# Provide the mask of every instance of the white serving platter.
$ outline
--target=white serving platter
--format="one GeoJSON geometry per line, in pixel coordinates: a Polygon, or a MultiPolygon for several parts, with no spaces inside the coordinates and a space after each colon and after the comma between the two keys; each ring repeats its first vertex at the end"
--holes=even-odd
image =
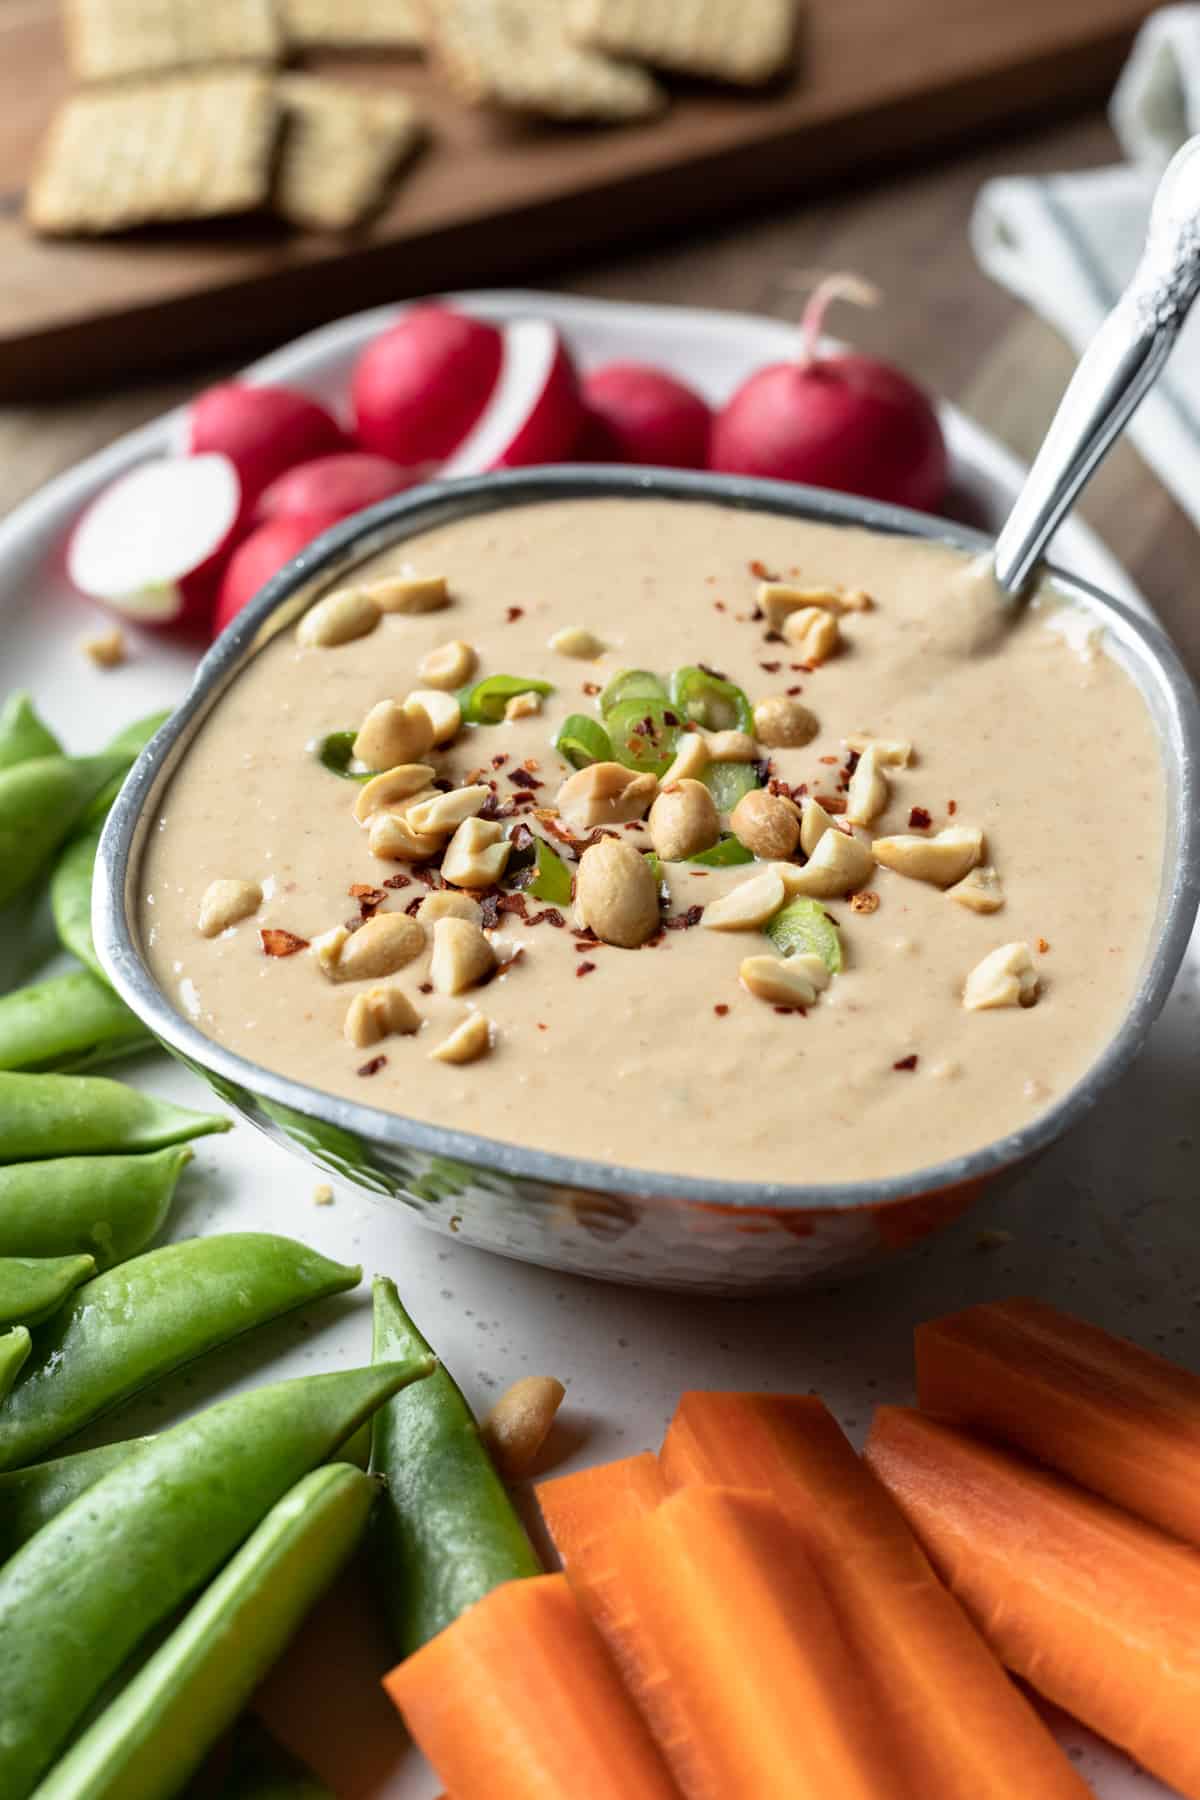
{"type": "MultiPolygon", "coordinates": [[[[1195,947],[1143,1055],[1102,1109],[1003,1193],[997,1191],[957,1225],[875,1275],[789,1299],[722,1301],[621,1289],[499,1260],[425,1230],[402,1211],[341,1188],[332,1207],[314,1205],[315,1172],[241,1123],[229,1137],[203,1140],[181,1187],[169,1235],[251,1228],[293,1233],[331,1255],[395,1277],[413,1313],[480,1410],[518,1374],[553,1373],[568,1383],[568,1400],[553,1448],[559,1470],[657,1445],[681,1389],[708,1386],[820,1391],[857,1442],[879,1401],[911,1401],[911,1329],[918,1320],[980,1300],[1021,1293],[1053,1301],[1200,1369],[1200,1237],[1190,1215],[1200,1188],[1195,1099],[1200,1090],[1199,966],[1195,947]]],[[[193,656],[164,638],[136,636],[136,656],[117,672],[97,672],[76,649],[99,616],[69,591],[60,567],[64,537],[84,501],[120,471],[170,447],[178,415],[164,416],[62,475],[0,523],[0,691],[27,685],[71,748],[92,747],[123,721],[180,698],[193,656]]],[[[389,1657],[363,1582],[350,1581],[319,1611],[262,1698],[264,1711],[344,1800],[429,1800],[439,1789],[374,1683],[389,1657]]],[[[497,321],[535,312],[558,322],[585,367],[619,356],[666,365],[718,400],[755,366],[793,354],[796,333],[777,322],[713,311],[616,305],[535,293],[475,293],[459,302],[497,321]]],[[[158,1428],[241,1383],[353,1364],[370,1356],[370,1306],[366,1284],[358,1294],[274,1326],[184,1372],[80,1442],[158,1428]]],[[[252,366],[248,380],[289,382],[339,405],[356,351],[399,309],[376,309],[313,332],[252,366]]],[[[969,419],[943,409],[963,514],[993,529],[1002,519],[1023,473],[1016,460],[969,419]]],[[[1067,1721],[1054,1725],[1103,1800],[1148,1800],[1167,1791],[1067,1721]]],[[[1058,533],[1057,560],[1121,597],[1145,604],[1100,540],[1073,519],[1058,533]]],[[[200,1082],[161,1056],[117,1070],[147,1089],[191,1104],[216,1104],[200,1082]]],[[[24,949],[32,934],[0,926],[0,989],[33,970],[24,949]]]]}

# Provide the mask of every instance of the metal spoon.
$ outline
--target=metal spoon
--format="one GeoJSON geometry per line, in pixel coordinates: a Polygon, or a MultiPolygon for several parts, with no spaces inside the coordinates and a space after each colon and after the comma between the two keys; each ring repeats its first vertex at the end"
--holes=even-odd
{"type": "Polygon", "coordinates": [[[1014,598],[1019,596],[1053,532],[1159,375],[1200,287],[1200,138],[1191,138],[1174,156],[1163,175],[1154,200],[1145,248],[1129,285],[1082,355],[996,545],[993,568],[998,585],[1014,598]]]}

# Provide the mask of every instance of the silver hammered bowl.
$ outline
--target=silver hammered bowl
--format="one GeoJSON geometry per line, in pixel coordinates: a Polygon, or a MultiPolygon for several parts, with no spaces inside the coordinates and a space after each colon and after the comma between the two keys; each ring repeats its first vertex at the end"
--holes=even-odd
{"type": "Polygon", "coordinates": [[[164,1044],[247,1120],[330,1173],[413,1213],[426,1224],[487,1250],[603,1279],[717,1293],[784,1290],[893,1254],[960,1215],[987,1183],[1019,1167],[1084,1118],[1141,1047],[1180,966],[1200,899],[1200,832],[1197,827],[1200,711],[1189,679],[1164,633],[1086,583],[1052,570],[1057,587],[1104,626],[1108,648],[1137,683],[1159,731],[1168,794],[1166,847],[1155,925],[1134,996],[1115,1036],[1075,1086],[1024,1128],[959,1158],[885,1179],[818,1185],[694,1179],[567,1157],[405,1118],[308,1087],[238,1056],[206,1037],[177,1011],[147,966],[138,925],[139,874],[147,832],[168,781],[205,717],[257,651],[356,566],[417,533],[483,512],[563,498],[611,496],[703,502],[947,542],[977,553],[991,547],[981,534],[904,510],[802,487],[717,476],[573,466],[491,476],[410,490],[331,530],[274,578],[205,656],[183,703],[140,757],[111,812],[98,859],[92,922],[99,956],[115,989],[164,1044]]]}

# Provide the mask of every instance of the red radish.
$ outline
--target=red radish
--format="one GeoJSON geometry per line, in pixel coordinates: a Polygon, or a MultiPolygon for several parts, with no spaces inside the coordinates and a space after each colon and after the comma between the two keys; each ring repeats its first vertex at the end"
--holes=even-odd
{"type": "Polygon", "coordinates": [[[294,465],[345,447],[346,437],[330,412],[308,396],[286,387],[245,385],[235,382],[212,387],[199,395],[186,412],[183,429],[183,448],[189,453],[222,452],[234,462],[241,479],[247,508],[253,505],[261,491],[279,475],[294,465]]]}
{"type": "Polygon", "coordinates": [[[873,304],[876,291],[852,277],[832,276],[818,284],[804,312],[800,355],[795,362],[769,365],[750,377],[715,418],[708,463],[715,470],[817,485],[927,511],[936,511],[944,497],[948,471],[947,451],[935,410],[926,396],[905,376],[890,365],[862,353],[820,354],[818,342],[825,309],[835,296],[873,304]]]}
{"type": "Polygon", "coordinates": [[[67,572],[74,586],[91,598],[104,601],[129,618],[150,626],[171,626],[205,617],[210,610],[223,557],[233,543],[242,509],[242,490],[235,465],[224,455],[209,454],[186,458],[167,458],[139,465],[117,480],[89,505],[74,528],[67,550],[67,572]]]}
{"type": "Polygon", "coordinates": [[[472,429],[490,399],[499,375],[503,351],[502,334],[496,326],[438,304],[415,307],[363,350],[352,375],[352,399],[357,439],[365,449],[410,466],[439,463],[453,452],[472,429]]]}
{"type": "Polygon", "coordinates": [[[385,458],[362,452],[346,451],[300,463],[275,479],[259,498],[256,511],[259,518],[279,517],[325,512],[344,518],[412,486],[419,477],[415,472],[385,458]]]}
{"type": "Polygon", "coordinates": [[[319,535],[338,522],[342,515],[327,511],[276,517],[256,527],[241,543],[230,558],[221,582],[213,624],[214,636],[224,630],[234,617],[260,591],[267,581],[319,535]]]}
{"type": "Polygon", "coordinates": [[[616,362],[587,374],[581,387],[588,412],[606,425],[616,448],[618,461],[682,468],[706,467],[711,414],[709,406],[698,394],[670,374],[645,364],[616,362]]]}
{"type": "Polygon", "coordinates": [[[572,455],[585,421],[576,372],[559,331],[545,320],[529,319],[506,325],[503,334],[504,353],[498,383],[478,423],[439,472],[443,478],[459,477],[507,467],[523,467],[565,460],[572,455]]]}

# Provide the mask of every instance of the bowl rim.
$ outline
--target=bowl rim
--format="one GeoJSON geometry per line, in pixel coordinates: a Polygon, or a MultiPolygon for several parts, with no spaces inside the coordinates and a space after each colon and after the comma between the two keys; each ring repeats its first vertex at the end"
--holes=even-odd
{"type": "Polygon", "coordinates": [[[640,498],[696,501],[938,541],[973,552],[988,552],[994,541],[981,531],[910,510],[816,488],[751,478],[622,466],[575,464],[518,470],[414,487],[331,528],[270,580],[204,655],[185,697],[137,760],[110,812],[97,853],[91,926],[100,963],[117,994],[172,1051],[219,1079],[323,1125],[398,1151],[436,1156],[531,1184],[749,1211],[847,1211],[884,1205],[981,1181],[1048,1146],[1086,1114],[1137,1053],[1163,1005],[1187,948],[1200,897],[1200,704],[1188,673],[1162,628],[1084,580],[1048,563],[1044,571],[1067,596],[1104,615],[1106,626],[1156,686],[1167,724],[1162,736],[1164,771],[1176,781],[1176,859],[1160,890],[1161,929],[1119,1029],[1074,1085],[1027,1125],[958,1156],[884,1177],[825,1183],[761,1182],[681,1175],[564,1155],[414,1119],[330,1094],[263,1067],[210,1039],[175,1009],[145,963],[133,914],[133,876],[141,857],[144,813],[186,749],[186,740],[254,653],[280,628],[275,616],[297,617],[333,578],[413,535],[478,513],[569,498],[640,498]]]}

